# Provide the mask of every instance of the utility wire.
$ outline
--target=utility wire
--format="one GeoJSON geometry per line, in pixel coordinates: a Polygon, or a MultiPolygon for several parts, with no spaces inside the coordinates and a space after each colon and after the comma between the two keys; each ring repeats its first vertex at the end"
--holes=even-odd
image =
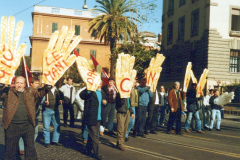
{"type": "Polygon", "coordinates": [[[13,15],[14,16],[23,12],[31,8],[35,5],[42,3],[43,2],[47,0],[43,0],[39,2],[40,3],[34,4],[34,5],[27,8],[13,15]]]}

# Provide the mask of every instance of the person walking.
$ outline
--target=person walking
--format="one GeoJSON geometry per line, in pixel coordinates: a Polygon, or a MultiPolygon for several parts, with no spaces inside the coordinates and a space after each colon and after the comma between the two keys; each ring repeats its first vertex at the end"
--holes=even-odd
{"type": "Polygon", "coordinates": [[[211,89],[209,90],[209,94],[204,97],[205,112],[205,120],[204,129],[209,129],[210,124],[211,120],[211,104],[210,106],[209,101],[211,97],[212,96],[214,95],[213,91],[215,90],[211,89]]]}
{"type": "Polygon", "coordinates": [[[25,160],[36,160],[37,156],[36,151],[34,145],[34,136],[35,132],[34,128],[36,124],[35,125],[36,110],[35,105],[36,107],[36,99],[40,98],[47,94],[49,90],[49,86],[46,85],[43,90],[39,91],[31,87],[25,88],[26,84],[26,80],[23,76],[18,76],[15,80],[15,87],[6,87],[1,90],[0,93],[4,98],[6,103],[3,112],[2,123],[5,133],[5,151],[4,160],[10,160],[17,159],[17,154],[18,150],[17,150],[20,137],[22,137],[24,142],[25,154],[25,160]]]}
{"type": "Polygon", "coordinates": [[[45,146],[47,149],[50,145],[50,133],[49,128],[51,123],[52,123],[54,130],[53,129],[52,145],[61,146],[63,146],[59,143],[60,131],[60,119],[58,106],[63,103],[62,102],[63,98],[58,90],[54,85],[51,89],[51,91],[42,99],[43,123],[43,134],[44,138],[45,146]]]}
{"type": "MultiPolygon", "coordinates": [[[[135,115],[136,111],[135,113],[135,107],[138,107],[139,103],[139,93],[137,89],[136,88],[137,84],[135,79],[133,83],[133,87],[130,94],[130,102],[133,113],[135,115]]],[[[135,117],[134,118],[130,118],[126,134],[125,139],[125,141],[128,141],[129,139],[129,134],[135,123],[135,117]]]]}
{"type": "Polygon", "coordinates": [[[81,99],[85,100],[84,101],[84,106],[83,125],[84,125],[88,127],[88,133],[89,133],[87,142],[86,147],[86,152],[87,154],[91,154],[92,149],[94,152],[94,156],[95,158],[100,160],[103,159],[103,156],[100,156],[98,152],[99,152],[99,139],[98,135],[100,126],[102,119],[101,113],[102,109],[102,105],[106,105],[107,103],[106,98],[107,100],[107,98],[104,92],[101,91],[101,84],[100,84],[96,91],[88,91],[87,89],[83,90],[80,94],[81,99]]]}
{"type": "Polygon", "coordinates": [[[213,91],[214,95],[210,98],[209,102],[211,106],[211,113],[212,111],[211,121],[209,129],[209,131],[212,131],[215,120],[216,116],[217,118],[216,129],[217,131],[221,131],[220,127],[221,123],[221,109],[224,108],[220,105],[214,104],[214,99],[216,99],[219,95],[219,91],[217,90],[215,90],[213,91]]]}
{"type": "Polygon", "coordinates": [[[70,127],[74,127],[74,121],[75,123],[74,114],[74,106],[73,104],[75,100],[76,94],[75,87],[71,84],[73,84],[73,78],[69,77],[67,79],[67,84],[63,85],[59,90],[63,93],[64,96],[63,111],[64,127],[68,127],[67,123],[68,115],[68,110],[70,113],[70,127]]]}
{"type": "Polygon", "coordinates": [[[195,83],[193,83],[191,87],[192,87],[187,93],[187,117],[185,125],[185,132],[190,133],[190,130],[189,130],[192,118],[192,116],[194,116],[197,124],[197,133],[203,133],[201,134],[205,133],[202,131],[201,122],[199,114],[199,106],[198,101],[201,100],[202,94],[201,92],[201,97],[199,98],[196,97],[197,93],[196,95],[197,84],[195,83]]]}
{"type": "Polygon", "coordinates": [[[153,94],[151,91],[149,86],[146,86],[146,78],[142,78],[140,82],[140,86],[137,87],[137,88],[139,92],[139,105],[136,109],[136,120],[134,132],[134,137],[140,136],[144,138],[147,137],[144,134],[144,128],[146,124],[146,117],[147,107],[149,103],[150,98],[154,95],[153,94]]]}
{"type": "Polygon", "coordinates": [[[115,135],[115,133],[113,131],[113,123],[115,116],[116,103],[116,99],[117,91],[114,85],[114,80],[111,76],[108,80],[108,85],[103,86],[102,89],[107,97],[107,103],[106,107],[103,108],[103,114],[102,118],[103,123],[103,127],[108,129],[108,134],[111,135],[115,135]],[[108,123],[106,122],[107,120],[108,118],[108,123]]]}
{"type": "MultiPolygon", "coordinates": [[[[178,135],[182,135],[181,130],[181,116],[182,111],[184,111],[183,107],[182,98],[182,97],[179,90],[180,86],[180,84],[179,82],[175,82],[173,87],[174,88],[170,90],[168,96],[168,101],[170,109],[170,113],[169,118],[167,129],[167,134],[169,134],[173,127],[173,125],[176,119],[176,134],[178,135]]],[[[184,97],[183,98],[184,100],[184,97]]]]}

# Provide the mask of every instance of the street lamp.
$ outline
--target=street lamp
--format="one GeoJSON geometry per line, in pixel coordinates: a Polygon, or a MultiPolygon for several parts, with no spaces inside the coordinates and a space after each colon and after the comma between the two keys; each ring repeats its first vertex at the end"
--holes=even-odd
{"type": "Polygon", "coordinates": [[[84,9],[88,9],[88,6],[86,4],[86,0],[84,0],[83,10],[84,9]]]}

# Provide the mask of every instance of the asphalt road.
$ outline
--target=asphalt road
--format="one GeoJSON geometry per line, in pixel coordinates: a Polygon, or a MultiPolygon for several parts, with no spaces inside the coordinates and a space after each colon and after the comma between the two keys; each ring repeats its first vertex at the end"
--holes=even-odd
{"type": "MultiPolygon", "coordinates": [[[[209,160],[229,160],[240,159],[240,116],[225,115],[225,119],[222,119],[221,130],[223,131],[217,131],[214,129],[211,131],[205,131],[205,134],[201,134],[194,132],[188,133],[184,133],[183,136],[172,134],[166,134],[166,127],[159,127],[158,135],[148,134],[146,138],[133,138],[130,134],[129,141],[124,144],[126,144],[126,151],[121,151],[115,148],[116,140],[116,136],[111,136],[105,135],[100,138],[101,141],[99,153],[105,156],[105,160],[153,160],[157,159],[174,160],[202,160],[200,159],[209,160]]],[[[61,127],[60,143],[64,146],[52,146],[48,148],[43,147],[44,141],[42,130],[42,119],[40,114],[39,119],[39,135],[37,139],[36,147],[39,160],[63,160],[92,159],[92,158],[83,154],[84,149],[84,145],[82,142],[81,129],[81,122],[77,120],[75,128],[69,128],[61,127]]],[[[2,127],[0,127],[0,159],[3,159],[4,149],[4,131],[2,127]]],[[[0,109],[0,122],[2,117],[2,109],[0,109]]],[[[19,159],[24,159],[24,156],[20,156],[19,159]]],[[[60,106],[60,113],[62,113],[62,109],[60,106]]],[[[116,130],[116,123],[115,128],[116,130]]]]}

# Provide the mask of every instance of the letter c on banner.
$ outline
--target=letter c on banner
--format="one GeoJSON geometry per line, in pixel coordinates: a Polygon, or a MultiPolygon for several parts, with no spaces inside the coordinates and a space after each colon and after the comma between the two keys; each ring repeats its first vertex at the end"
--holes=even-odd
{"type": "Polygon", "coordinates": [[[130,80],[130,78],[125,78],[121,81],[120,86],[121,90],[124,92],[129,92],[129,90],[124,90],[122,86],[124,81],[128,80],[129,82],[130,80]]]}

